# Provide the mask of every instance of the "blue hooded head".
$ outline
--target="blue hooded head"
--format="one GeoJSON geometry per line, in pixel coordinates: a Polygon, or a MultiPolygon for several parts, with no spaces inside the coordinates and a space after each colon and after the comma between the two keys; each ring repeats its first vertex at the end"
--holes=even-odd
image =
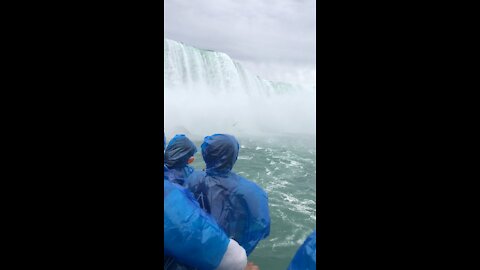
{"type": "Polygon", "coordinates": [[[189,158],[193,156],[197,151],[196,147],[191,140],[190,140],[184,135],[176,135],[169,143],[165,151],[165,164],[168,168],[173,169],[171,168],[179,169],[184,167],[188,165],[187,163],[189,158]]]}
{"type": "Polygon", "coordinates": [[[239,152],[239,144],[235,137],[230,135],[220,134],[216,134],[211,136],[205,137],[204,142],[201,147],[202,149],[202,155],[204,160],[206,164],[206,173],[209,175],[227,175],[232,169],[237,160],[239,152]]]}

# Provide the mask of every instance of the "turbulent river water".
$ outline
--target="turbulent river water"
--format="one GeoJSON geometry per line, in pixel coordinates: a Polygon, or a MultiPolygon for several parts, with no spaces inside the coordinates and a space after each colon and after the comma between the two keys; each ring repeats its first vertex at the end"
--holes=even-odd
{"type": "MultiPolygon", "coordinates": [[[[271,219],[271,232],[268,238],[260,242],[254,252],[249,256],[249,260],[259,265],[260,269],[275,270],[286,269],[298,248],[314,229],[316,225],[316,150],[314,137],[286,137],[274,139],[261,139],[239,138],[241,146],[239,158],[234,168],[235,172],[259,184],[268,193],[271,219]]],[[[196,160],[193,165],[197,169],[204,169],[204,163],[200,153],[196,153],[196,160]]],[[[196,141],[196,146],[200,149],[201,142],[196,141]]]]}

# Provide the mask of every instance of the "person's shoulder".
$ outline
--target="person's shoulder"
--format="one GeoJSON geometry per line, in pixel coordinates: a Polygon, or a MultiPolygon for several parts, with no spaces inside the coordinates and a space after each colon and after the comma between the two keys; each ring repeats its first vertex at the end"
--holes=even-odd
{"type": "Polygon", "coordinates": [[[240,191],[241,191],[247,194],[252,193],[252,191],[258,194],[258,193],[263,194],[266,196],[266,192],[256,183],[255,182],[237,174],[235,174],[236,177],[239,184],[240,191]]]}
{"type": "Polygon", "coordinates": [[[194,170],[185,180],[185,186],[192,185],[194,185],[200,182],[205,178],[206,174],[204,171],[194,170]]]}
{"type": "Polygon", "coordinates": [[[206,176],[206,172],[205,171],[197,170],[193,170],[191,173],[189,179],[190,177],[194,178],[193,177],[197,178],[204,177],[206,176]]]}
{"type": "Polygon", "coordinates": [[[169,195],[178,191],[182,192],[183,190],[183,188],[177,184],[172,182],[169,180],[164,178],[164,199],[169,195]]]}

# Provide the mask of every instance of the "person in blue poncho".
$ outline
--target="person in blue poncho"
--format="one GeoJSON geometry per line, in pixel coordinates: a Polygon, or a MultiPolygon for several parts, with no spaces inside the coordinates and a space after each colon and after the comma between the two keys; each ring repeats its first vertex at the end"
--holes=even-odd
{"type": "Polygon", "coordinates": [[[164,163],[167,170],[164,170],[165,176],[168,179],[172,182],[181,185],[183,185],[186,178],[194,172],[193,168],[189,166],[194,160],[194,155],[197,151],[196,146],[184,135],[176,135],[169,143],[164,153],[165,157],[164,163]]]}
{"type": "Polygon", "coordinates": [[[213,217],[230,238],[235,239],[245,250],[248,257],[260,241],[268,236],[270,232],[270,220],[267,194],[256,184],[232,172],[233,167],[238,158],[239,150],[239,143],[233,136],[220,134],[216,134],[211,136],[206,137],[201,147],[203,158],[206,164],[206,171],[195,171],[191,176],[186,179],[184,186],[188,188],[192,192],[202,208],[213,217]]]}
{"type": "Polygon", "coordinates": [[[295,255],[290,264],[287,270],[316,270],[316,231],[312,231],[314,232],[309,236],[298,250],[295,255]]]}
{"type": "Polygon", "coordinates": [[[229,238],[211,217],[206,214],[199,206],[189,191],[176,184],[173,183],[164,177],[164,269],[174,269],[178,270],[182,269],[217,270],[243,270],[247,265],[247,259],[245,251],[235,240],[229,238]]]}
{"type": "Polygon", "coordinates": [[[216,222],[201,209],[196,201],[194,200],[189,191],[165,179],[164,180],[164,269],[173,269],[178,270],[183,269],[216,270],[244,270],[247,264],[247,257],[244,249],[234,239],[229,239],[225,233],[219,227],[216,222]]]}

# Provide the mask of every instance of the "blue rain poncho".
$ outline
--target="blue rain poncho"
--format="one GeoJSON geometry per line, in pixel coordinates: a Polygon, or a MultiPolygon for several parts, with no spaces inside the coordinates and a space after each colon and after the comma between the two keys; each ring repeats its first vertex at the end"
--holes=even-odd
{"type": "Polygon", "coordinates": [[[287,270],[316,270],[316,231],[314,231],[305,241],[302,246],[298,249],[287,270]]]}
{"type": "Polygon", "coordinates": [[[191,175],[195,170],[187,164],[189,158],[193,156],[197,151],[196,146],[184,135],[177,135],[170,141],[165,151],[165,158],[164,163],[167,169],[165,171],[164,169],[165,177],[172,182],[181,185],[183,185],[186,178],[191,175]]]}
{"type": "Polygon", "coordinates": [[[164,269],[188,269],[211,270],[217,268],[221,261],[230,241],[226,234],[221,230],[214,220],[201,209],[189,191],[165,179],[164,180],[164,256],[164,269]]]}
{"type": "MultiPolygon", "coordinates": [[[[217,268],[221,261],[230,241],[223,231],[218,226],[216,222],[201,209],[189,191],[169,181],[164,177],[164,269],[173,270],[183,270],[190,269],[209,270],[217,268]]],[[[164,134],[164,148],[166,143],[166,138],[164,134]]]]}
{"type": "Polygon", "coordinates": [[[227,234],[231,238],[237,241],[245,250],[248,256],[260,241],[268,236],[270,232],[270,220],[267,194],[256,184],[238,175],[231,171],[238,157],[239,149],[239,145],[237,141],[232,135],[216,135],[206,137],[201,147],[204,160],[206,164],[206,172],[195,171],[186,181],[185,186],[192,192],[202,208],[208,213],[212,215],[220,226],[227,234]]]}

